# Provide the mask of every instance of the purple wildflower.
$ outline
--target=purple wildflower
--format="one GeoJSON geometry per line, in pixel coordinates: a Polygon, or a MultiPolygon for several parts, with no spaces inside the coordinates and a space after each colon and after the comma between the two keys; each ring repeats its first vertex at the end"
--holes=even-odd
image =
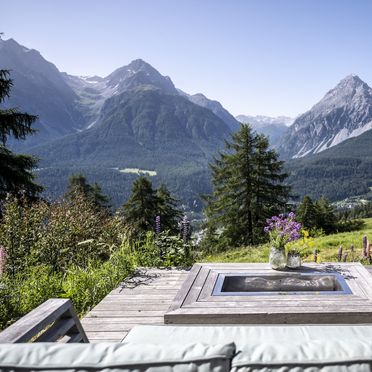
{"type": "Polygon", "coordinates": [[[301,236],[301,231],[302,225],[295,220],[295,215],[292,211],[286,218],[282,213],[278,216],[274,216],[266,220],[267,225],[264,229],[264,232],[269,234],[271,239],[276,242],[277,246],[283,246],[289,242],[299,239],[301,236]]]}
{"type": "Polygon", "coordinates": [[[161,219],[159,215],[157,215],[155,219],[155,232],[158,236],[161,232],[161,219]]]}
{"type": "Polygon", "coordinates": [[[368,240],[366,235],[364,235],[363,238],[363,257],[365,258],[369,257],[367,255],[367,245],[368,240]]]}
{"type": "Polygon", "coordinates": [[[314,253],[314,262],[317,263],[318,259],[318,252],[315,248],[314,253]]]}
{"type": "Polygon", "coordinates": [[[6,252],[5,247],[1,246],[0,247],[0,275],[5,271],[6,257],[6,252]]]}
{"type": "Polygon", "coordinates": [[[341,262],[342,258],[343,248],[341,244],[338,250],[338,257],[337,255],[338,259],[338,262],[341,262]]]}
{"type": "Polygon", "coordinates": [[[186,215],[185,215],[182,220],[181,225],[181,231],[182,237],[185,243],[186,242],[190,239],[190,223],[186,215]]]}
{"type": "Polygon", "coordinates": [[[347,262],[348,254],[348,252],[345,252],[343,259],[343,262],[347,262]]]}

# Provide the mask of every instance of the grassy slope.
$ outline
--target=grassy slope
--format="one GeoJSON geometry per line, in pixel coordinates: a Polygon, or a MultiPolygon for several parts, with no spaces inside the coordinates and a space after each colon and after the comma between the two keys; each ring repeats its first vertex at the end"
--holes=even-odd
{"type": "MultiPolygon", "coordinates": [[[[318,262],[328,262],[337,261],[337,254],[339,246],[343,245],[344,251],[348,251],[351,245],[353,244],[355,248],[355,253],[354,258],[356,261],[361,254],[362,248],[362,236],[367,235],[372,242],[372,218],[364,220],[366,224],[362,230],[353,232],[334,234],[326,236],[320,237],[314,239],[315,244],[314,248],[317,248],[319,253],[318,258],[318,262]]],[[[269,244],[259,246],[239,248],[222,253],[208,256],[204,258],[204,262],[268,262],[269,244]]],[[[313,261],[313,254],[309,252],[304,258],[303,261],[313,261]]],[[[349,261],[351,256],[349,252],[349,261]]]]}

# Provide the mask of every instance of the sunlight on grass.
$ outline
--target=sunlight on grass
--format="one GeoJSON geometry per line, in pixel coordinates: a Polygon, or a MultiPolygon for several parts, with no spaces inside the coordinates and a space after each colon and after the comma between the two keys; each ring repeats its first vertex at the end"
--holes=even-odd
{"type": "Polygon", "coordinates": [[[156,171],[139,169],[140,168],[125,168],[123,169],[119,169],[119,172],[122,173],[134,174],[141,175],[147,175],[151,177],[158,175],[156,171]]]}
{"type": "MultiPolygon", "coordinates": [[[[332,262],[337,261],[337,254],[340,245],[342,245],[344,252],[349,251],[349,261],[352,260],[358,261],[362,252],[362,239],[365,234],[372,242],[372,218],[364,219],[366,225],[362,230],[342,233],[319,237],[314,239],[315,244],[314,249],[318,249],[318,262],[332,262]],[[354,258],[350,253],[350,246],[354,244],[355,250],[354,258]]],[[[226,252],[206,256],[203,260],[205,262],[235,262],[239,263],[248,262],[268,262],[268,257],[270,248],[269,244],[265,244],[257,246],[232,249],[226,252]]],[[[304,263],[313,261],[313,251],[308,251],[303,258],[304,263]]]]}

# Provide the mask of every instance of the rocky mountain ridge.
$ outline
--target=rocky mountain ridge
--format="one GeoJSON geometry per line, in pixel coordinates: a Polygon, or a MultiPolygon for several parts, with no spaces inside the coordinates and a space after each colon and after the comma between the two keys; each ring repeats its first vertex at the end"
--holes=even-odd
{"type": "Polygon", "coordinates": [[[341,81],[335,88],[331,90],[316,104],[307,112],[297,117],[287,133],[282,139],[279,148],[279,152],[283,158],[297,158],[312,154],[318,153],[335,146],[350,138],[356,137],[369,130],[372,129],[372,89],[356,75],[349,75],[341,81]]]}

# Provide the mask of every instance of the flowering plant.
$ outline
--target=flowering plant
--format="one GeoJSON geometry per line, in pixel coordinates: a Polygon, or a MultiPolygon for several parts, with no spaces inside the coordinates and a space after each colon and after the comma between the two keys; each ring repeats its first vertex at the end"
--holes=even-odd
{"type": "Polygon", "coordinates": [[[272,246],[278,249],[284,249],[286,244],[293,241],[298,240],[301,236],[300,232],[302,225],[295,220],[295,215],[292,211],[286,218],[282,213],[278,216],[274,216],[266,220],[267,225],[264,229],[265,232],[269,234],[272,246]]]}
{"type": "Polygon", "coordinates": [[[310,249],[314,247],[315,243],[312,237],[310,237],[309,232],[308,230],[302,229],[301,231],[301,235],[299,239],[288,244],[287,247],[290,253],[299,255],[305,251],[310,249]]]}

